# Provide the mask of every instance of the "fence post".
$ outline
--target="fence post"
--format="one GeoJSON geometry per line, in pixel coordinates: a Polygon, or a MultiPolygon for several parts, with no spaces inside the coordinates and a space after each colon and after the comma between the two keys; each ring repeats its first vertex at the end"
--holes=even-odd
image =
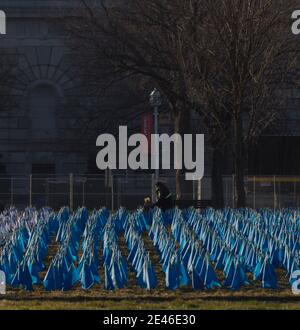
{"type": "Polygon", "coordinates": [[[85,204],[85,181],[83,181],[83,185],[82,198],[82,205],[84,208],[85,204]]]}
{"type": "Polygon", "coordinates": [[[11,206],[13,206],[14,200],[14,179],[15,178],[11,177],[11,206]]]}
{"type": "Polygon", "coordinates": [[[111,175],[111,199],[112,211],[114,211],[114,178],[112,174],[111,175]]]}
{"type": "Polygon", "coordinates": [[[121,178],[118,178],[118,189],[117,187],[118,193],[117,192],[118,196],[117,194],[118,197],[118,208],[122,207],[121,206],[121,178]]]}
{"type": "Polygon", "coordinates": [[[74,203],[73,196],[73,192],[74,194],[73,188],[74,190],[73,183],[74,183],[73,180],[73,173],[71,173],[69,178],[70,182],[69,181],[70,185],[70,194],[69,198],[70,206],[70,211],[73,212],[73,201],[74,203]]]}
{"type": "Polygon", "coordinates": [[[253,180],[253,208],[255,211],[256,207],[256,178],[254,175],[253,180]]]}
{"type": "Polygon", "coordinates": [[[280,208],[281,208],[281,181],[280,179],[278,183],[278,187],[277,202],[277,207],[280,208]]]}
{"type": "Polygon", "coordinates": [[[194,179],[192,182],[192,188],[193,192],[192,199],[195,200],[196,198],[195,182],[195,181],[194,179]]]}
{"type": "Polygon", "coordinates": [[[294,204],[296,208],[297,206],[297,183],[295,180],[294,185],[294,204]]]}
{"type": "Polygon", "coordinates": [[[232,184],[233,198],[233,205],[232,203],[234,209],[235,207],[235,176],[233,173],[232,180],[232,184]]]}
{"type": "Polygon", "coordinates": [[[32,205],[32,174],[30,174],[29,177],[29,206],[31,209],[32,205]]]}
{"type": "Polygon", "coordinates": [[[152,202],[156,202],[155,186],[155,174],[153,174],[151,175],[151,179],[152,195],[152,202]]]}
{"type": "Polygon", "coordinates": [[[277,207],[277,201],[276,186],[276,176],[273,177],[273,182],[274,198],[274,204],[273,202],[274,206],[274,209],[278,208],[277,207]]]}
{"type": "Polygon", "coordinates": [[[46,205],[49,206],[50,206],[50,178],[46,178],[46,184],[45,182],[46,190],[45,189],[46,196],[46,205]]]}
{"type": "Polygon", "coordinates": [[[202,181],[201,178],[198,182],[198,191],[197,198],[198,200],[202,200],[202,181]]]}

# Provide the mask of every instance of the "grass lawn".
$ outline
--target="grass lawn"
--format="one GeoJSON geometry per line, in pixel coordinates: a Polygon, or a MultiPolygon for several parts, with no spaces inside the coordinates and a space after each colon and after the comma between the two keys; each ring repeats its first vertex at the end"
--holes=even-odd
{"type": "Polygon", "coordinates": [[[21,309],[26,310],[39,309],[43,310],[48,309],[107,309],[111,310],[122,309],[128,310],[145,309],[166,309],[173,310],[177,309],[196,310],[202,309],[206,310],[223,309],[291,309],[300,310],[300,296],[294,296],[289,289],[283,290],[263,290],[259,288],[245,288],[238,292],[233,292],[229,290],[221,289],[211,291],[197,292],[187,289],[181,289],[175,292],[169,292],[165,290],[156,290],[147,293],[143,290],[138,288],[132,289],[119,290],[115,292],[108,292],[98,285],[89,291],[83,291],[79,287],[69,292],[45,292],[42,288],[38,288],[33,292],[28,292],[21,290],[9,290],[6,295],[0,296],[0,309],[21,309]]]}

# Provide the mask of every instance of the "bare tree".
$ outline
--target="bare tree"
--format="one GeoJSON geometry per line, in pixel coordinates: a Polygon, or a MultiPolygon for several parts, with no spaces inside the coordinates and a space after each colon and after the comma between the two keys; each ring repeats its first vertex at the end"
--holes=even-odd
{"type": "Polygon", "coordinates": [[[193,103],[198,104],[199,111],[205,116],[207,125],[211,131],[216,131],[214,144],[216,148],[227,146],[232,152],[235,177],[236,203],[237,207],[245,206],[245,196],[244,179],[246,170],[248,149],[250,144],[279,119],[283,106],[282,90],[292,83],[290,76],[295,67],[299,53],[295,40],[290,33],[290,16],[297,3],[293,0],[253,0],[249,1],[235,0],[202,0],[201,5],[206,14],[204,19],[198,25],[197,40],[193,36],[183,42],[189,44],[191,58],[186,61],[191,67],[187,66],[186,75],[188,88],[193,103]]]}
{"type": "MultiPolygon", "coordinates": [[[[160,89],[165,96],[175,119],[175,132],[182,134],[190,132],[190,113],[192,106],[189,101],[183,67],[184,63],[183,56],[187,55],[188,49],[183,49],[179,38],[184,29],[185,33],[190,33],[193,26],[189,23],[195,14],[187,1],[163,0],[142,1],[134,0],[126,2],[122,1],[109,1],[99,0],[97,1],[82,1],[81,12],[68,21],[67,28],[70,34],[70,39],[76,42],[73,48],[80,46],[79,51],[84,63],[84,71],[91,73],[88,78],[99,87],[99,80],[106,85],[112,85],[122,80],[134,79],[138,81],[145,80],[160,89]]],[[[182,197],[183,178],[182,171],[177,171],[176,180],[176,190],[178,199],[182,197]]]]}
{"type": "MultiPolygon", "coordinates": [[[[213,180],[213,189],[218,205],[222,206],[222,170],[220,166],[225,148],[232,152],[233,164],[235,176],[236,207],[245,206],[244,178],[246,170],[248,145],[259,136],[278,119],[282,104],[280,91],[286,86],[290,72],[294,69],[298,53],[295,41],[290,34],[289,18],[295,6],[295,0],[154,0],[108,1],[102,0],[86,1],[82,0],[82,10],[69,29],[72,39],[80,44],[79,51],[89,70],[89,79],[94,83],[100,78],[109,84],[128,79],[146,79],[158,87],[164,94],[174,115],[176,132],[182,134],[190,131],[190,111],[195,108],[202,116],[209,132],[214,152],[213,180]]],[[[182,196],[182,173],[177,171],[177,198],[182,196]]]]}

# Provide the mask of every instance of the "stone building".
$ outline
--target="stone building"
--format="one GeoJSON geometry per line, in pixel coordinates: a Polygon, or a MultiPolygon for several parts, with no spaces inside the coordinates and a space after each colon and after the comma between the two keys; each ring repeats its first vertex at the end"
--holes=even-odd
{"type": "MultiPolygon", "coordinates": [[[[0,8],[7,13],[7,35],[0,35],[0,47],[10,52],[11,56],[16,58],[16,78],[12,87],[17,106],[0,112],[0,174],[34,174],[45,173],[49,174],[84,173],[89,172],[89,165],[94,159],[88,150],[87,145],[94,147],[95,139],[89,142],[81,137],[84,132],[82,128],[87,103],[84,97],[71,60],[72,56],[67,48],[64,32],[59,18],[64,10],[68,12],[76,6],[77,0],[0,0],[0,8]]],[[[286,120],[279,129],[262,138],[259,144],[253,149],[249,158],[249,173],[265,175],[286,174],[295,175],[300,174],[300,157],[298,152],[300,140],[300,95],[299,90],[292,90],[285,93],[287,100],[286,120]]],[[[206,159],[206,174],[210,174],[209,149],[206,159]]],[[[232,165],[227,165],[225,170],[226,174],[232,174],[232,165]]]]}
{"type": "Polygon", "coordinates": [[[11,57],[15,57],[15,80],[12,87],[13,96],[17,106],[0,112],[0,140],[1,170],[2,174],[57,173],[83,173],[87,171],[88,156],[85,147],[81,142],[81,119],[84,111],[80,106],[80,88],[70,60],[70,55],[66,47],[64,34],[59,18],[62,10],[74,7],[75,1],[50,1],[10,0],[8,1],[0,1],[0,6],[7,16],[7,35],[0,35],[0,47],[9,52],[11,57]]]}

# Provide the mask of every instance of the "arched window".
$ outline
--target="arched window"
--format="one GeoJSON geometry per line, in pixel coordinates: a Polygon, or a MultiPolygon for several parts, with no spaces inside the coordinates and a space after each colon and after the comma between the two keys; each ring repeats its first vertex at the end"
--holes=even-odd
{"type": "Polygon", "coordinates": [[[57,91],[53,86],[49,84],[44,83],[36,86],[31,90],[29,97],[29,102],[31,122],[31,137],[34,139],[52,139],[56,137],[56,115],[58,107],[59,107],[60,99],[59,95],[57,91]]]}

